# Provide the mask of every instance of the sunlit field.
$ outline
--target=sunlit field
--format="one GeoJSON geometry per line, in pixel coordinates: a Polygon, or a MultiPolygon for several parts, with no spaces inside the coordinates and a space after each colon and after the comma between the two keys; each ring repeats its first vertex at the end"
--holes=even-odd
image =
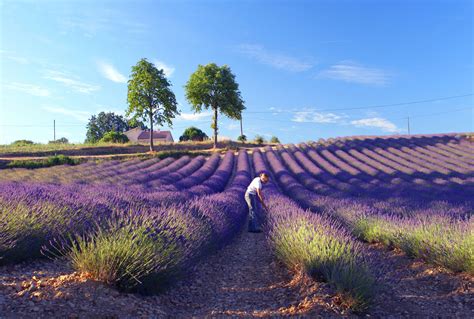
{"type": "Polygon", "coordinates": [[[377,247],[379,253],[388,255],[395,251],[414,261],[420,261],[428,267],[437,267],[451,276],[474,276],[474,145],[463,137],[451,135],[406,136],[336,138],[312,143],[281,145],[215,154],[210,156],[183,156],[178,158],[93,162],[72,166],[65,165],[35,169],[3,169],[0,176],[0,263],[3,267],[20,266],[35,259],[54,260],[69,266],[78,273],[124,292],[159,296],[190,276],[189,272],[238,237],[245,223],[248,209],[243,194],[252,178],[262,172],[270,174],[270,181],[264,188],[270,210],[263,212],[264,240],[277,261],[293,273],[301,272],[316,282],[326,283],[331,295],[338,297],[337,309],[344,309],[358,313],[370,312],[381,304],[376,295],[387,279],[379,270],[388,268],[383,258],[374,258],[372,250],[377,247]]]}

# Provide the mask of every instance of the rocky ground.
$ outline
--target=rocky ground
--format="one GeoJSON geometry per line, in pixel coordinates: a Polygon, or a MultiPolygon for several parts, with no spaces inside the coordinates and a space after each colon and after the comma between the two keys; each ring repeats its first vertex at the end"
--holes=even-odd
{"type": "MultiPolygon", "coordinates": [[[[230,244],[198,265],[188,278],[179,282],[160,295],[149,297],[132,294],[120,293],[115,289],[76,273],[64,263],[45,260],[0,267],[0,318],[179,318],[264,317],[271,318],[287,316],[302,318],[333,317],[357,317],[342,308],[332,289],[325,284],[317,282],[297,271],[290,272],[275,260],[265,243],[263,234],[251,234],[244,231],[230,244]]],[[[381,278],[373,305],[363,317],[386,318],[474,318],[474,286],[472,277],[463,274],[453,275],[442,269],[429,266],[419,261],[413,261],[396,251],[390,251],[378,246],[369,246],[369,258],[379,265],[385,265],[377,270],[381,278]]]]}

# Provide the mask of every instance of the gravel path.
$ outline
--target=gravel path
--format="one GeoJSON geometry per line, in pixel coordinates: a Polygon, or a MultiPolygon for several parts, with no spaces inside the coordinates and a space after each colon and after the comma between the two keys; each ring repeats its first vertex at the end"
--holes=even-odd
{"type": "Polygon", "coordinates": [[[333,317],[341,315],[333,302],[331,292],[324,283],[317,283],[298,272],[290,272],[282,265],[276,261],[266,244],[264,235],[243,231],[233,242],[201,263],[190,278],[173,287],[160,297],[164,309],[175,318],[254,317],[268,317],[293,316],[313,318],[318,316],[333,317]]]}

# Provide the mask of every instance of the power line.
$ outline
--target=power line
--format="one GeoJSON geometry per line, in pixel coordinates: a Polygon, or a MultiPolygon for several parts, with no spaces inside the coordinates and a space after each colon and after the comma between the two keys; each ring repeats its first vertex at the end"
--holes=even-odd
{"type": "Polygon", "coordinates": [[[467,94],[451,96],[436,98],[406,102],[389,104],[385,104],[368,106],[356,107],[336,108],[314,109],[308,109],[301,111],[284,110],[262,111],[250,111],[244,113],[262,113],[266,114],[277,113],[301,113],[317,111],[334,111],[357,110],[362,109],[381,108],[406,105],[419,104],[429,102],[433,102],[445,100],[458,98],[472,96],[474,95],[474,93],[467,94]]]}

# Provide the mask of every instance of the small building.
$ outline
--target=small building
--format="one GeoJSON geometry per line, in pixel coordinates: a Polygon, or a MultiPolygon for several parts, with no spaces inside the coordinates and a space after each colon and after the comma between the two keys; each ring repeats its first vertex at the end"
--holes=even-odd
{"type": "MultiPolygon", "coordinates": [[[[140,128],[135,128],[123,133],[128,137],[129,141],[142,144],[148,144],[149,142],[151,131],[149,130],[143,130],[140,128]]],[[[158,130],[153,132],[153,142],[174,142],[173,138],[170,131],[164,131],[158,130]]]]}

